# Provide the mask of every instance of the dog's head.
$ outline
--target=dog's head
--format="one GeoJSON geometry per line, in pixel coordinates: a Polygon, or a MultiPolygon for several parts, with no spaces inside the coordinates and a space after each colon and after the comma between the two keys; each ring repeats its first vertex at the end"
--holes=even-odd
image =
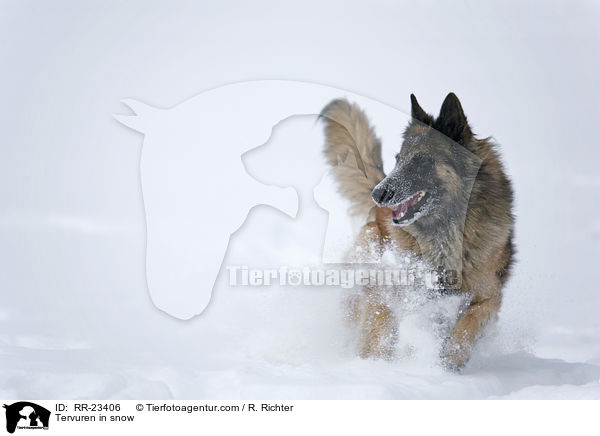
{"type": "Polygon", "coordinates": [[[427,229],[434,225],[439,225],[441,220],[445,221],[463,218],[473,181],[480,163],[479,159],[465,147],[472,141],[473,136],[460,103],[455,94],[449,93],[442,105],[439,116],[435,118],[425,112],[419,105],[414,95],[411,95],[412,111],[412,120],[404,134],[404,140],[400,151],[396,156],[396,165],[389,175],[372,190],[372,198],[378,206],[392,208],[392,223],[397,226],[408,226],[413,224],[418,227],[427,229]]]}

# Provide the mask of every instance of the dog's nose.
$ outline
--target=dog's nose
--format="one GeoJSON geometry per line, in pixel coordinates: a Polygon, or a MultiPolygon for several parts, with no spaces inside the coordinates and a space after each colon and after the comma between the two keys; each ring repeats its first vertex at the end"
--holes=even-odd
{"type": "Polygon", "coordinates": [[[384,204],[389,201],[394,197],[394,191],[390,190],[385,187],[378,187],[372,191],[372,197],[374,201],[378,204],[384,204]]]}

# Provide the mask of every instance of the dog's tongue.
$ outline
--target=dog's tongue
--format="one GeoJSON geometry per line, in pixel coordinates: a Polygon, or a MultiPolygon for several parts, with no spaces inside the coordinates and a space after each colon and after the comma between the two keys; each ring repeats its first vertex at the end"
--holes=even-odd
{"type": "Polygon", "coordinates": [[[409,207],[417,203],[419,199],[419,193],[416,193],[401,203],[396,206],[393,210],[392,214],[394,219],[399,219],[405,215],[409,207]]]}
{"type": "Polygon", "coordinates": [[[393,219],[397,219],[403,216],[407,211],[409,206],[408,201],[405,201],[394,208],[393,213],[393,219]]]}

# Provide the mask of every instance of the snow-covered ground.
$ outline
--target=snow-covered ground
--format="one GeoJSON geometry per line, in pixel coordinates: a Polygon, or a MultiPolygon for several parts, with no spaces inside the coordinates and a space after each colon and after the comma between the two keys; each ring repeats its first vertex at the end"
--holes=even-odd
{"type": "MultiPolygon", "coordinates": [[[[548,3],[542,8],[532,2],[487,4],[383,3],[367,7],[345,2],[285,5],[264,2],[247,6],[224,2],[217,6],[164,3],[92,4],[19,2],[2,5],[0,16],[0,151],[0,397],[10,399],[43,398],[520,398],[600,398],[600,298],[596,273],[600,250],[600,178],[595,124],[599,117],[597,75],[599,60],[598,7],[585,3],[548,3]],[[399,358],[391,362],[363,360],[355,356],[342,305],[345,290],[326,288],[248,288],[227,286],[228,271],[223,268],[207,312],[187,322],[175,319],[153,307],[146,288],[144,262],[146,233],[139,179],[140,136],[115,122],[110,114],[123,111],[117,101],[132,96],[161,107],[173,106],[204,90],[235,81],[266,78],[293,79],[328,84],[376,99],[407,112],[410,92],[415,92],[423,107],[435,113],[449,90],[458,94],[476,133],[497,139],[516,190],[518,264],[506,289],[500,320],[479,345],[462,375],[447,373],[437,365],[438,338],[429,321],[427,304],[417,307],[402,320],[399,358]]],[[[306,197],[301,214],[295,221],[267,207],[256,207],[233,239],[224,265],[275,266],[305,262],[324,216],[306,197]]],[[[305,158],[319,174],[318,129],[311,120],[291,120],[274,133],[272,147],[297,128],[314,128],[315,144],[308,144],[305,158]]],[[[389,163],[401,138],[385,138],[384,158],[389,163]]],[[[218,162],[218,151],[210,150],[206,157],[218,162]]]]}

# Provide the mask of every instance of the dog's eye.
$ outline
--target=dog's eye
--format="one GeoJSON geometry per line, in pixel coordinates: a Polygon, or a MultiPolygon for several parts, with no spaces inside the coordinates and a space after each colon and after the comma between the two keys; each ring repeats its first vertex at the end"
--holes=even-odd
{"type": "Polygon", "coordinates": [[[411,160],[410,164],[412,168],[413,168],[420,173],[424,174],[428,173],[432,171],[434,166],[434,162],[431,156],[428,156],[424,154],[419,153],[414,156],[411,160]]]}

